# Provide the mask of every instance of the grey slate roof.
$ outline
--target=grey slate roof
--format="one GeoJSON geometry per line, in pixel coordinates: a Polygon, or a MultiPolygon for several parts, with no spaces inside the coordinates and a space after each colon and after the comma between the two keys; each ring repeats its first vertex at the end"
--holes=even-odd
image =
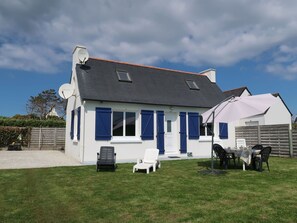
{"type": "Polygon", "coordinates": [[[224,94],[226,98],[227,98],[231,96],[239,96],[237,97],[241,96],[241,95],[244,91],[245,90],[246,90],[251,94],[247,87],[239,87],[241,88],[231,89],[233,90],[224,91],[224,94]]]}
{"type": "Polygon", "coordinates": [[[76,69],[79,89],[81,98],[87,100],[133,103],[161,105],[211,108],[225,98],[224,94],[216,84],[211,82],[206,76],[197,74],[151,67],[112,61],[107,60],[90,58],[85,65],[81,65],[77,64],[76,69]],[[127,71],[132,79],[132,83],[126,82],[122,82],[118,80],[116,70],[127,71]],[[194,80],[201,90],[190,90],[185,80],[194,80]]]}

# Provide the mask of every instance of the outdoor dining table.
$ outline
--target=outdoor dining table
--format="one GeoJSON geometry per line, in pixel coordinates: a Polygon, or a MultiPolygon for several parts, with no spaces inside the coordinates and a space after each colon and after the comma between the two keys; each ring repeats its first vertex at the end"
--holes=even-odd
{"type": "Polygon", "coordinates": [[[247,164],[248,166],[250,165],[252,161],[252,157],[257,155],[259,154],[261,150],[254,150],[250,147],[231,148],[229,146],[229,148],[225,148],[225,151],[230,154],[234,154],[234,156],[238,158],[238,164],[241,159],[243,162],[243,170],[245,171],[247,164]]]}

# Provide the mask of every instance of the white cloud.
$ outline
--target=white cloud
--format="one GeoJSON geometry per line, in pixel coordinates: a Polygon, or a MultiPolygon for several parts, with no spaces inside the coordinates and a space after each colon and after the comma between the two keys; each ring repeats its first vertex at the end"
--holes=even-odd
{"type": "Polygon", "coordinates": [[[188,0],[184,1],[174,0],[160,0],[138,1],[128,0],[98,1],[94,0],[78,1],[55,1],[23,0],[7,1],[3,0],[0,4],[0,55],[2,59],[5,54],[5,60],[0,62],[0,67],[12,67],[17,69],[34,70],[42,70],[46,72],[54,72],[60,64],[66,60],[70,61],[73,47],[78,44],[87,46],[91,56],[108,58],[139,63],[152,64],[165,60],[183,63],[194,66],[206,65],[211,66],[228,66],[246,59],[253,59],[272,49],[277,49],[276,56],[272,57],[270,61],[265,70],[272,73],[279,73],[285,78],[297,78],[296,67],[296,51],[290,50],[297,47],[297,43],[290,40],[297,38],[297,15],[295,11],[297,4],[295,0],[288,1],[266,0],[251,2],[247,0],[236,0],[232,1],[214,0],[204,1],[188,0]],[[28,57],[35,58],[35,65],[28,65],[28,57]],[[7,47],[13,52],[7,53],[7,47]],[[286,45],[289,40],[292,45],[286,45]],[[291,74],[283,73],[285,71],[291,74]]]}
{"type": "Polygon", "coordinates": [[[35,71],[39,72],[50,73],[57,72],[59,68],[59,64],[64,61],[66,61],[65,55],[55,52],[50,48],[45,47],[38,45],[23,45],[7,44],[3,44],[0,48],[1,56],[0,67],[4,67],[10,69],[16,69],[28,71],[35,71]]]}
{"type": "Polygon", "coordinates": [[[283,77],[285,79],[289,80],[293,80],[297,78],[297,53],[296,55],[297,49],[297,44],[287,45],[289,44],[286,44],[282,45],[274,52],[270,61],[266,66],[266,70],[270,73],[274,74],[274,75],[283,77]]]}

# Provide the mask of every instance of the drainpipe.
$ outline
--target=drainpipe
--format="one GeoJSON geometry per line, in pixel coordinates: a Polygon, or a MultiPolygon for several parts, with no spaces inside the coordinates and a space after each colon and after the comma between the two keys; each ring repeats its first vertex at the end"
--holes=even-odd
{"type": "Polygon", "coordinates": [[[83,120],[80,121],[83,121],[83,132],[82,137],[83,135],[82,139],[83,137],[82,148],[82,163],[84,162],[84,158],[85,146],[85,117],[86,109],[85,107],[86,101],[83,101],[83,111],[84,109],[83,116],[83,120]]]}

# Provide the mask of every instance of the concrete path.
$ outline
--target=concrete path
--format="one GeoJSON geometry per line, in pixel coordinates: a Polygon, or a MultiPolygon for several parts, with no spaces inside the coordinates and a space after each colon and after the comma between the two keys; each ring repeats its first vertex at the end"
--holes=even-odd
{"type": "Polygon", "coordinates": [[[58,151],[49,150],[39,151],[29,151],[23,150],[25,151],[0,151],[0,169],[12,169],[35,168],[49,167],[66,166],[78,166],[82,164],[72,158],[65,155],[64,152],[58,151]]]}

